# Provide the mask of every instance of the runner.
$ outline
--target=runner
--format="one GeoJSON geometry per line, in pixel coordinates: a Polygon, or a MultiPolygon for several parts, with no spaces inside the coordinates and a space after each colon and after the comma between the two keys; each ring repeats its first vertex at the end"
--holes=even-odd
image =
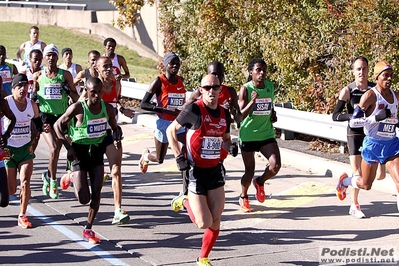
{"type": "MultiPolygon", "coordinates": [[[[155,146],[155,151],[150,152],[149,149],[144,149],[141,157],[139,163],[140,170],[143,174],[147,172],[149,160],[150,161],[162,164],[166,154],[169,145],[166,133],[167,128],[177,116],[185,103],[186,93],[183,82],[183,78],[177,75],[180,68],[180,58],[174,53],[167,53],[164,58],[165,73],[157,77],[150,85],[145,95],[142,100],[140,107],[145,110],[157,112],[156,129],[154,134],[155,146]],[[156,95],[157,101],[157,105],[155,106],[150,102],[154,95],[156,95]]],[[[179,140],[183,145],[185,142],[185,130],[183,127],[178,133],[179,140]]]]}
{"type": "Polygon", "coordinates": [[[88,53],[88,68],[79,72],[74,79],[74,83],[76,84],[81,83],[85,84],[87,79],[88,80],[91,77],[98,77],[98,73],[95,68],[97,60],[101,56],[99,52],[95,50],[93,50],[88,53]]]}
{"type": "Polygon", "coordinates": [[[33,77],[35,92],[38,95],[40,115],[43,123],[43,130],[42,134],[46,142],[50,149],[49,163],[48,170],[42,174],[43,183],[43,187],[42,187],[44,195],[48,195],[54,199],[58,198],[58,186],[56,177],[59,155],[61,147],[61,143],[55,134],[53,127],[56,120],[64,113],[68,106],[68,93],[71,100],[76,101],[78,97],[75,86],[73,82],[72,75],[67,71],[57,68],[58,54],[58,49],[54,44],[50,44],[44,48],[44,60],[47,66],[44,70],[35,73],[33,77]]]}
{"type": "MultiPolygon", "coordinates": [[[[28,79],[28,93],[27,97],[31,99],[38,105],[37,94],[33,92],[35,91],[33,79],[34,73],[42,71],[42,65],[43,57],[42,52],[38,49],[32,49],[29,54],[30,67],[26,69],[26,75],[28,79]]],[[[40,136],[42,130],[43,124],[40,117],[37,117],[31,120],[36,125],[33,127],[31,127],[32,143],[33,152],[35,151],[39,142],[40,136]]]]}
{"type": "Polygon", "coordinates": [[[117,44],[114,38],[106,38],[103,43],[105,52],[104,56],[106,56],[110,58],[112,62],[113,69],[113,73],[117,81],[120,81],[123,77],[123,79],[127,79],[130,77],[130,73],[125,59],[124,57],[115,53],[115,49],[117,44]],[[123,69],[124,73],[121,73],[123,69]]]}
{"type": "Polygon", "coordinates": [[[248,189],[252,181],[256,191],[255,197],[260,203],[264,202],[266,198],[264,190],[264,185],[265,181],[273,177],[279,172],[281,165],[280,151],[275,138],[275,132],[272,123],[276,122],[277,118],[273,109],[274,95],[274,86],[272,82],[265,80],[266,72],[266,62],[262,59],[253,59],[249,62],[248,69],[249,73],[248,82],[241,87],[239,94],[239,103],[244,120],[242,122],[239,134],[239,141],[243,160],[245,168],[245,172],[241,179],[241,187],[242,191],[239,200],[240,209],[246,212],[251,212],[248,196],[248,189]],[[255,178],[255,152],[260,152],[269,162],[263,174],[259,177],[255,178]]]}
{"type": "MultiPolygon", "coordinates": [[[[355,81],[344,87],[341,91],[332,117],[334,121],[349,121],[355,107],[359,102],[362,95],[369,89],[375,86],[376,83],[368,82],[368,72],[369,70],[367,57],[359,56],[352,62],[352,71],[355,81]],[[347,112],[343,113],[345,107],[347,112]]],[[[360,175],[361,155],[360,149],[365,135],[362,127],[358,128],[351,128],[348,122],[347,135],[347,142],[349,153],[349,157],[353,175],[360,175]]],[[[349,210],[350,215],[355,218],[364,218],[365,214],[361,210],[358,200],[359,195],[359,191],[358,187],[353,189],[352,203],[349,210]]],[[[379,165],[382,167],[378,167],[378,179],[383,179],[385,176],[385,165],[379,165]]]]}
{"type": "MultiPolygon", "coordinates": [[[[85,100],[86,94],[84,90],[86,82],[89,78],[94,77],[98,77],[98,73],[95,68],[96,64],[97,61],[100,56],[99,52],[95,50],[93,50],[88,53],[88,60],[89,68],[84,70],[82,70],[78,73],[74,79],[74,83],[77,84],[82,84],[84,85],[80,87],[81,91],[79,100],[85,100]]],[[[67,173],[62,176],[61,181],[61,188],[65,190],[71,185],[72,174],[72,170],[69,162],[67,162],[67,170],[66,168],[67,173]]]]}
{"type": "MultiPolygon", "coordinates": [[[[7,144],[6,150],[10,153],[10,157],[5,160],[5,164],[8,182],[9,194],[12,195],[16,193],[18,184],[17,183],[17,174],[19,171],[20,185],[20,212],[18,218],[18,225],[24,229],[33,227],[26,214],[28,204],[31,194],[30,186],[33,169],[33,160],[35,156],[31,144],[31,119],[37,117],[39,112],[37,105],[27,97],[28,89],[28,77],[24,74],[20,73],[15,75],[12,82],[12,95],[6,97],[9,106],[16,118],[16,123],[7,144]]],[[[6,118],[2,120],[6,128],[11,121],[6,118]]]]}
{"type": "MultiPolygon", "coordinates": [[[[375,65],[374,72],[374,77],[376,81],[376,86],[367,91],[361,98],[359,103],[355,108],[350,121],[350,127],[364,127],[365,137],[362,145],[361,152],[362,159],[360,175],[354,175],[350,177],[345,173],[341,175],[337,187],[337,197],[341,200],[345,199],[347,187],[350,186],[361,189],[370,190],[376,175],[378,164],[385,164],[399,192],[399,140],[396,134],[396,126],[398,122],[397,111],[398,113],[398,102],[399,92],[396,92],[391,89],[393,78],[393,68],[388,62],[380,61],[375,65]]],[[[399,211],[399,193],[397,196],[397,206],[399,211]]]]}
{"type": "Polygon", "coordinates": [[[39,41],[39,28],[36,26],[31,26],[29,30],[30,40],[21,44],[16,54],[16,56],[19,62],[21,62],[24,67],[25,64],[28,69],[30,66],[29,55],[31,50],[35,49],[39,49],[42,53],[43,52],[46,45],[46,43],[39,41]],[[22,54],[24,51],[24,59],[22,59],[22,54]]]}
{"type": "Polygon", "coordinates": [[[223,149],[226,154],[231,144],[230,133],[230,114],[227,109],[222,108],[218,103],[218,98],[220,90],[220,83],[218,78],[212,74],[208,74],[202,79],[200,90],[202,95],[202,99],[190,105],[186,106],[183,110],[167,129],[168,138],[175,157],[179,170],[184,171],[193,166],[189,173],[190,182],[188,196],[180,197],[179,204],[181,208],[185,207],[191,220],[197,227],[205,230],[202,242],[202,247],[196,265],[200,266],[205,265],[211,265],[208,257],[218,237],[220,230],[221,216],[224,209],[225,197],[224,186],[225,182],[224,178],[225,174],[221,162],[223,149]],[[188,127],[187,138],[187,156],[183,153],[179,143],[177,132],[185,127],[188,127]]]}
{"type": "Polygon", "coordinates": [[[16,123],[16,118],[9,106],[7,100],[0,98],[0,113],[3,114],[3,119],[8,119],[9,123],[8,122],[8,127],[3,126],[2,119],[0,119],[0,160],[0,207],[4,207],[8,206],[9,202],[9,197],[8,184],[6,172],[4,163],[4,159],[11,155],[3,149],[7,147],[8,140],[14,127],[16,123]]]}
{"type": "Polygon", "coordinates": [[[6,48],[2,45],[0,45],[0,74],[2,78],[2,89],[5,93],[7,95],[11,95],[11,83],[13,75],[19,74],[18,73],[18,71],[15,65],[7,62],[5,60],[7,59],[6,48]]]}
{"type": "MultiPolygon", "coordinates": [[[[218,77],[221,84],[221,88],[219,94],[218,100],[218,104],[225,108],[229,110],[237,124],[239,126],[242,120],[242,115],[239,109],[237,93],[234,88],[223,84],[224,79],[225,75],[225,70],[223,64],[217,61],[212,61],[208,66],[207,70],[207,74],[212,74],[218,77]]],[[[183,178],[183,189],[177,197],[173,198],[171,204],[172,210],[177,211],[180,209],[174,205],[177,199],[183,195],[187,195],[188,191],[188,172],[182,172],[183,178]]],[[[200,89],[199,88],[192,92],[189,99],[184,105],[188,105],[200,99],[201,95],[200,89]]],[[[236,150],[238,154],[238,146],[234,143],[236,150]]],[[[237,155],[234,151],[233,155],[237,155]]]]}
{"type": "MultiPolygon", "coordinates": [[[[71,48],[67,47],[62,49],[62,54],[63,64],[60,65],[59,68],[69,71],[71,73],[74,80],[75,82],[75,79],[77,75],[81,70],[82,72],[82,66],[78,64],[72,62],[73,57],[73,53],[71,48]]],[[[79,83],[74,82],[77,92],[80,96],[81,93],[83,88],[81,88],[79,83]]]]}
{"type": "Polygon", "coordinates": [[[100,206],[101,190],[103,185],[104,159],[105,146],[102,144],[107,130],[107,122],[112,129],[113,143],[116,149],[121,149],[121,132],[117,126],[113,107],[101,100],[103,91],[103,84],[99,78],[91,78],[87,81],[86,88],[88,97],[87,100],[77,102],[71,105],[55,124],[54,129],[58,138],[60,139],[67,150],[67,154],[68,160],[72,162],[73,172],[73,179],[75,194],[81,204],[86,204],[90,202],[87,224],[83,232],[83,236],[84,240],[94,243],[99,243],[100,240],[91,229],[100,206]],[[71,143],[64,137],[63,127],[71,121],[69,135],[73,143],[71,143]],[[88,174],[90,179],[91,197],[87,178],[88,174]]]}
{"type": "MultiPolygon", "coordinates": [[[[109,128],[103,144],[106,148],[106,153],[112,177],[112,187],[114,195],[114,200],[115,212],[112,224],[116,225],[129,223],[130,217],[122,208],[122,183],[121,170],[123,150],[121,146],[118,150],[113,144],[112,132],[109,128]]],[[[118,111],[117,110],[126,116],[132,118],[134,117],[134,111],[127,108],[123,108],[118,99],[119,88],[119,84],[114,78],[112,70],[112,62],[107,56],[102,56],[97,60],[95,68],[103,85],[103,89],[102,98],[105,102],[110,104],[114,107],[116,120],[118,111]]],[[[64,176],[61,182],[63,184],[68,184],[71,176],[64,176]]],[[[86,97],[87,93],[85,91],[80,97],[86,97]]]]}

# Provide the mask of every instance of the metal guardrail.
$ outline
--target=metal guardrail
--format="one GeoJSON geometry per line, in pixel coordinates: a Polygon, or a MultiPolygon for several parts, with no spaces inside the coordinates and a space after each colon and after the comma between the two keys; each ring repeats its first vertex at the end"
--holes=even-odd
{"type": "Polygon", "coordinates": [[[24,7],[30,7],[37,8],[40,6],[47,7],[51,9],[55,7],[65,7],[67,10],[71,8],[78,8],[82,10],[86,10],[87,4],[79,4],[61,3],[41,2],[36,1],[32,2],[28,1],[9,1],[5,0],[7,1],[0,1],[0,4],[9,7],[13,6],[24,7]]]}

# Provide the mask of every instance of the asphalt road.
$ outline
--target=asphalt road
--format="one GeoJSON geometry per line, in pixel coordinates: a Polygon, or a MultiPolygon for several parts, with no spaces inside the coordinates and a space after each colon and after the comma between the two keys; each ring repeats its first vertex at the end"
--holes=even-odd
{"type": "MultiPolygon", "coordinates": [[[[111,226],[113,214],[113,196],[110,180],[104,184],[101,205],[93,229],[102,239],[98,246],[82,241],[82,231],[87,217],[88,205],[82,206],[74,197],[72,188],[61,190],[59,199],[54,200],[42,194],[40,175],[48,166],[48,150],[43,140],[39,143],[32,182],[32,196],[27,214],[33,224],[33,229],[23,229],[17,226],[17,216],[19,212],[19,201],[17,195],[13,196],[10,206],[0,209],[0,264],[5,265],[162,265],[194,265],[201,246],[202,231],[193,225],[185,212],[175,213],[170,209],[170,201],[181,189],[181,182],[172,153],[169,149],[163,165],[150,164],[147,174],[141,174],[137,166],[143,148],[154,148],[152,133],[153,118],[142,115],[141,123],[121,125],[125,133],[123,164],[123,207],[131,216],[130,224],[122,226],[111,226]]],[[[240,155],[235,158],[229,156],[224,163],[228,173],[226,180],[226,200],[220,235],[210,256],[213,265],[249,265],[319,265],[319,252],[321,248],[338,249],[343,246],[354,248],[393,247],[397,249],[399,236],[396,197],[389,177],[375,185],[373,190],[361,193],[361,206],[368,218],[357,220],[348,215],[350,200],[339,201],[335,195],[335,188],[338,173],[350,169],[348,165],[281,148],[283,166],[277,176],[266,183],[265,189],[269,197],[264,203],[258,203],[254,196],[255,189],[251,187],[249,192],[253,213],[243,213],[239,211],[238,202],[243,165],[240,155]]],[[[58,177],[62,176],[66,161],[66,153],[63,148],[58,169],[58,177]]],[[[256,173],[260,174],[267,162],[257,155],[256,173]]]]}

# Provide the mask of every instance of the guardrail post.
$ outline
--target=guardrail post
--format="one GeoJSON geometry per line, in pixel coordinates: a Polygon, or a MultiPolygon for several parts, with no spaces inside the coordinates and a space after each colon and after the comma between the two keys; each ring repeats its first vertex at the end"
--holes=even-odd
{"type": "MultiPolygon", "coordinates": [[[[295,137],[294,132],[282,129],[281,130],[281,134],[280,139],[285,140],[293,140],[295,137]]],[[[279,104],[275,104],[275,106],[281,107],[289,109],[293,109],[292,103],[288,102],[287,103],[279,104]]],[[[277,120],[278,118],[278,112],[277,114],[277,120]]]]}
{"type": "Polygon", "coordinates": [[[344,154],[345,152],[345,147],[346,143],[344,142],[340,142],[340,145],[339,150],[341,154],[344,154]]]}

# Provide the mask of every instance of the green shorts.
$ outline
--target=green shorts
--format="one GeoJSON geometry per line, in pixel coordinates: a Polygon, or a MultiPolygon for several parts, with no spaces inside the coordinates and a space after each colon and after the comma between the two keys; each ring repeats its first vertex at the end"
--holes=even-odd
{"type": "Polygon", "coordinates": [[[8,146],[4,149],[10,151],[10,159],[8,160],[4,160],[5,166],[7,168],[18,168],[19,164],[21,163],[35,158],[35,154],[33,152],[32,147],[30,142],[19,148],[8,146]]]}

